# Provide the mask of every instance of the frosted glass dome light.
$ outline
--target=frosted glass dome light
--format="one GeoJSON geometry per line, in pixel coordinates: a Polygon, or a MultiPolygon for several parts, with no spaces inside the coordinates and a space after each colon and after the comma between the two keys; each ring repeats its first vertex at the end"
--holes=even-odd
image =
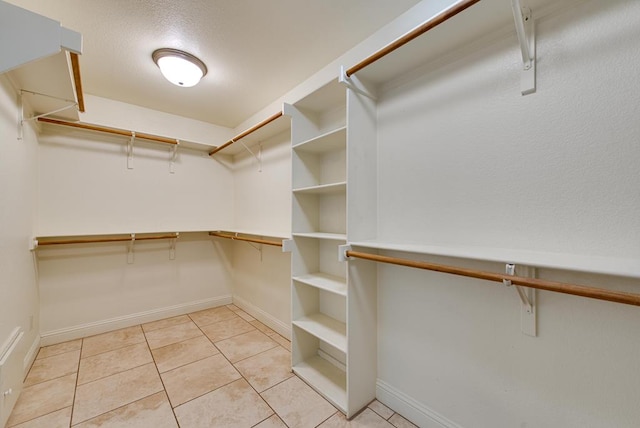
{"type": "Polygon", "coordinates": [[[167,80],[175,85],[183,87],[191,87],[197,84],[200,80],[207,72],[207,67],[200,59],[188,53],[176,49],[166,48],[162,48],[153,52],[152,56],[153,60],[160,69],[162,74],[167,80]]]}

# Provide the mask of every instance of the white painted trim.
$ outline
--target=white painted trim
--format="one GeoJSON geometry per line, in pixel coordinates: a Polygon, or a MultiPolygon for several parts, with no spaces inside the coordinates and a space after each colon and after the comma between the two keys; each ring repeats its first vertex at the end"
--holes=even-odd
{"type": "Polygon", "coordinates": [[[25,379],[30,369],[36,358],[40,348],[41,340],[40,336],[36,335],[31,345],[24,358],[23,366],[24,374],[25,379]]]}
{"type": "Polygon", "coordinates": [[[123,316],[95,322],[83,324],[66,328],[41,333],[41,346],[46,346],[115,330],[162,319],[185,314],[201,310],[228,304],[232,302],[232,295],[226,295],[218,297],[191,302],[123,316]]]}
{"type": "Polygon", "coordinates": [[[461,426],[446,418],[385,382],[377,378],[376,387],[376,398],[385,405],[420,427],[425,428],[462,428],[461,426]]]}
{"type": "Polygon", "coordinates": [[[258,307],[235,295],[233,297],[233,304],[234,304],[279,334],[291,341],[291,325],[283,322],[258,307]]]}

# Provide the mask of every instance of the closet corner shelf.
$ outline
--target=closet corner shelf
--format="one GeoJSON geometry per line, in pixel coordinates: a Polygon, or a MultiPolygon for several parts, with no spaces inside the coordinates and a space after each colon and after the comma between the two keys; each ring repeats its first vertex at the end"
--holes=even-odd
{"type": "MultiPolygon", "coordinates": [[[[56,54],[30,62],[8,72],[10,78],[16,86],[26,94],[25,103],[29,105],[34,115],[44,114],[58,110],[73,102],[79,105],[83,97],[81,90],[76,85],[72,63],[71,54],[64,49],[56,54]]],[[[54,116],[63,119],[73,121],[79,120],[79,111],[77,106],[76,108],[69,108],[56,112],[54,116]]],[[[79,69],[77,69],[77,78],[79,83],[79,69]]]]}
{"type": "Polygon", "coordinates": [[[323,134],[302,142],[293,146],[293,149],[297,151],[301,151],[313,153],[322,153],[340,149],[346,147],[346,126],[342,126],[323,134]]]}
{"type": "Polygon", "coordinates": [[[346,297],[347,293],[347,285],[346,280],[347,279],[319,272],[293,277],[293,280],[319,289],[346,297]]]}
{"type": "Polygon", "coordinates": [[[347,413],[346,378],[345,372],[318,356],[314,356],[299,363],[293,367],[293,371],[307,383],[314,386],[318,392],[340,409],[343,413],[347,413]]]}
{"type": "Polygon", "coordinates": [[[342,241],[346,241],[346,234],[333,233],[319,232],[302,232],[300,233],[294,233],[291,235],[295,237],[312,238],[329,240],[342,241]]]}
{"type": "Polygon", "coordinates": [[[321,313],[309,315],[296,320],[292,321],[293,325],[307,332],[321,340],[331,345],[342,352],[346,353],[347,349],[346,328],[345,324],[321,313]]]}
{"type": "Polygon", "coordinates": [[[319,195],[326,194],[337,194],[346,192],[346,182],[338,182],[336,183],[332,183],[293,189],[293,192],[297,194],[315,194],[319,195]]]}
{"type": "Polygon", "coordinates": [[[237,231],[230,231],[226,230],[224,231],[213,231],[209,232],[210,236],[240,241],[250,242],[255,243],[282,247],[282,240],[289,238],[276,237],[272,235],[253,232],[237,231]],[[279,241],[275,241],[270,239],[262,239],[266,237],[276,239],[279,241]]]}
{"type": "Polygon", "coordinates": [[[557,253],[500,248],[465,246],[444,246],[372,240],[348,242],[352,246],[383,250],[405,252],[494,262],[519,264],[539,268],[546,268],[636,278],[640,278],[640,264],[637,259],[557,253]]]}

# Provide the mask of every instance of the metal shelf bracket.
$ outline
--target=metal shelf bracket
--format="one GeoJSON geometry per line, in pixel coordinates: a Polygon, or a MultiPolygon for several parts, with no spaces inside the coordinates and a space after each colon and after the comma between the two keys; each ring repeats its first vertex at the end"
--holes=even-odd
{"type": "Polygon", "coordinates": [[[255,154],[243,141],[239,140],[237,140],[253,157],[258,162],[259,166],[259,172],[262,172],[262,148],[261,143],[258,143],[258,155],[255,154]]]}
{"type": "Polygon", "coordinates": [[[176,140],[176,144],[173,146],[172,151],[172,156],[170,162],[170,173],[173,174],[175,173],[175,163],[177,159],[178,151],[178,149],[180,142],[177,138],[176,140]]]}
{"type": "Polygon", "coordinates": [[[170,244],[170,252],[169,259],[171,260],[175,260],[177,238],[179,238],[179,234],[177,231],[176,234],[175,238],[171,239],[170,244]]]}
{"type": "MultiPolygon", "coordinates": [[[[514,286],[519,296],[521,304],[521,330],[523,334],[535,337],[537,336],[537,328],[536,330],[537,321],[536,290],[531,288],[526,288],[518,285],[512,285],[512,281],[508,279],[502,279],[505,286],[514,286]]],[[[535,269],[530,267],[520,266],[520,276],[531,277],[535,277],[535,269]]],[[[516,269],[516,264],[505,264],[505,273],[514,277],[516,269]]]]}
{"type": "Polygon", "coordinates": [[[20,90],[18,103],[19,105],[19,114],[20,114],[18,126],[18,140],[22,140],[24,131],[24,122],[34,120],[67,110],[71,108],[78,107],[78,103],[72,100],[62,98],[31,91],[25,90],[20,90]],[[68,105],[62,107],[46,113],[41,114],[26,118],[24,116],[24,103],[23,96],[25,93],[28,94],[50,98],[69,103],[68,105]]]}
{"type": "Polygon", "coordinates": [[[133,169],[133,146],[136,136],[134,130],[130,133],[132,134],[127,146],[127,169],[133,169]]]}
{"type": "Polygon", "coordinates": [[[523,64],[523,70],[521,76],[521,91],[522,95],[527,95],[536,92],[536,54],[535,31],[535,25],[531,9],[521,6],[520,0],[512,0],[512,7],[516,31],[520,46],[523,64]]]}
{"type": "Polygon", "coordinates": [[[128,252],[127,257],[127,263],[129,264],[133,264],[134,262],[134,251],[133,253],[135,238],[135,233],[131,233],[131,240],[129,244],[128,252]]]}
{"type": "Polygon", "coordinates": [[[373,91],[369,88],[355,75],[347,76],[345,66],[341,66],[340,71],[339,78],[339,82],[344,85],[348,88],[352,90],[373,100],[377,100],[377,97],[373,91]]]}

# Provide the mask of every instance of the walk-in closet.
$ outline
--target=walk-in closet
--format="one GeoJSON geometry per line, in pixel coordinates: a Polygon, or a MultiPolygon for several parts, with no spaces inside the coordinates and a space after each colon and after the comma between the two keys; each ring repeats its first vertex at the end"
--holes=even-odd
{"type": "Polygon", "coordinates": [[[634,427],[640,426],[640,83],[640,2],[629,0],[449,0],[246,1],[114,2],[0,0],[0,428],[176,427],[379,427],[383,428],[634,427]],[[193,74],[177,75],[178,62],[193,74]]]}

